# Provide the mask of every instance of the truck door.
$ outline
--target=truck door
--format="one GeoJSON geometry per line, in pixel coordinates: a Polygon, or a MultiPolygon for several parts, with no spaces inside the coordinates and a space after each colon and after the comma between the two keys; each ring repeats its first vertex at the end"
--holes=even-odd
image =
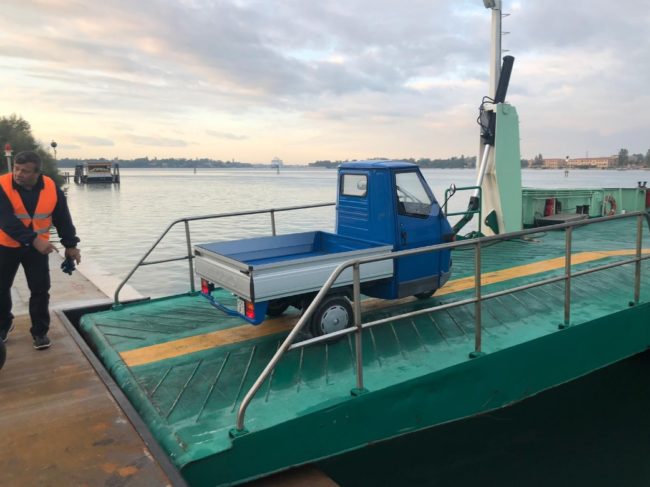
{"type": "MultiPolygon", "coordinates": [[[[402,250],[416,248],[441,243],[440,207],[419,171],[415,170],[395,171],[394,199],[397,207],[396,212],[397,223],[396,250],[402,250]]],[[[440,251],[396,259],[397,290],[398,298],[433,291],[439,287],[440,262],[440,251]]]]}

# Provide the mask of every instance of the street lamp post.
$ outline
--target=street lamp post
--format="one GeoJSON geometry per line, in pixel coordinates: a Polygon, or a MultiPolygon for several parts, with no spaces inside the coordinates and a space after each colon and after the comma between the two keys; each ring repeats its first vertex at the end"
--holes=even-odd
{"type": "Polygon", "coordinates": [[[57,150],[56,150],[58,145],[56,141],[52,140],[50,144],[53,150],[55,162],[57,159],[57,150]]]}
{"type": "Polygon", "coordinates": [[[10,143],[6,143],[4,148],[6,160],[7,160],[7,172],[10,173],[12,172],[11,158],[12,154],[12,149],[10,143]]]}

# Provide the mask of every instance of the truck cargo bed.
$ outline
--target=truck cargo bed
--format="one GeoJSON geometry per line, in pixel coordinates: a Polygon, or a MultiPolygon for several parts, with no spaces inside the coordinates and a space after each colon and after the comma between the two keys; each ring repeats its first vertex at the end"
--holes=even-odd
{"type": "MultiPolygon", "coordinates": [[[[345,237],[326,232],[316,231],[268,237],[253,238],[233,241],[199,244],[194,246],[196,271],[199,276],[249,301],[265,301],[319,290],[335,268],[343,262],[351,259],[390,252],[393,246],[380,243],[345,237]]],[[[392,259],[363,265],[361,269],[361,281],[367,281],[391,277],[393,273],[392,259]]],[[[352,284],[352,272],[348,268],[337,281],[337,286],[352,284]]]]}

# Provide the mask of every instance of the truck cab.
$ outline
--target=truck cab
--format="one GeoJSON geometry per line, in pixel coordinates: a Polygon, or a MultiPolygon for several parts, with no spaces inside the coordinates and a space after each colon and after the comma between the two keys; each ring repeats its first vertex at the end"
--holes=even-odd
{"type": "MultiPolygon", "coordinates": [[[[449,241],[452,237],[452,229],[433,193],[421,173],[418,166],[410,163],[391,161],[346,162],[339,167],[336,221],[336,235],[376,241],[392,245],[394,251],[413,249],[449,241]]],[[[393,279],[365,285],[363,290],[366,295],[384,299],[395,299],[409,296],[428,297],[450,278],[451,257],[449,249],[438,252],[402,257],[395,260],[393,279]]]]}

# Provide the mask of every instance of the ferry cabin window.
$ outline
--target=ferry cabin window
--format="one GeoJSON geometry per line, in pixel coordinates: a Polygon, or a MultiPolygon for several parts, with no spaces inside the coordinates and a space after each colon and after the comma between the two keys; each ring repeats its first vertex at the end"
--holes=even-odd
{"type": "Polygon", "coordinates": [[[348,174],[342,174],[341,189],[341,194],[344,196],[348,196],[365,197],[367,193],[367,175],[363,174],[348,174]]]}
{"type": "Polygon", "coordinates": [[[395,174],[396,182],[395,188],[398,204],[398,208],[399,214],[412,216],[425,217],[430,215],[433,202],[417,172],[399,172],[395,174]]]}

